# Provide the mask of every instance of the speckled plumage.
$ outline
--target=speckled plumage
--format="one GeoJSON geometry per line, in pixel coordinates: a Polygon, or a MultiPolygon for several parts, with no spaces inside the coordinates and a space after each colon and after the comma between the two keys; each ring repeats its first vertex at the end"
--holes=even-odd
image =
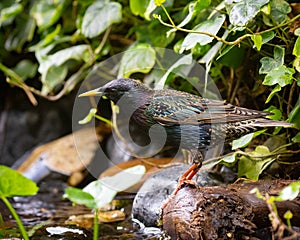
{"type": "Polygon", "coordinates": [[[204,150],[214,146],[225,141],[229,141],[240,137],[246,134],[266,127],[284,126],[289,127],[291,124],[285,122],[275,121],[265,118],[269,113],[238,107],[222,101],[216,100],[211,100],[187,93],[170,89],[158,90],[154,90],[147,87],[138,81],[131,79],[116,79],[95,90],[100,93],[117,104],[119,100],[125,99],[128,105],[134,108],[132,119],[141,126],[148,127],[157,124],[164,127],[168,136],[167,141],[167,145],[175,145],[182,144],[182,148],[204,150]]]}

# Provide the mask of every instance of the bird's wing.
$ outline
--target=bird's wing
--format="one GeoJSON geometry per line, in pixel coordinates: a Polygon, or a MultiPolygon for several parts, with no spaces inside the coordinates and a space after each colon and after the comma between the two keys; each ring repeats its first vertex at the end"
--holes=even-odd
{"type": "Polygon", "coordinates": [[[217,123],[234,122],[246,120],[261,117],[268,115],[268,113],[237,107],[223,101],[205,99],[198,96],[188,94],[180,96],[167,95],[161,96],[155,96],[145,110],[145,114],[151,116],[155,122],[159,123],[159,124],[168,126],[182,124],[188,124],[193,125],[217,123]]]}

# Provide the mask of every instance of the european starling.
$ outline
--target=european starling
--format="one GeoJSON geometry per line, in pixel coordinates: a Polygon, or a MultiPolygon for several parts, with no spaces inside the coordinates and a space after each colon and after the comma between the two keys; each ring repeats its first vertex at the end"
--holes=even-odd
{"type": "Polygon", "coordinates": [[[201,152],[226,141],[231,141],[251,132],[259,130],[268,127],[274,127],[278,126],[289,127],[293,124],[272,120],[265,118],[269,113],[238,107],[223,101],[206,99],[199,96],[171,89],[155,90],[149,88],[136,80],[124,78],[113,80],[101,87],[82,94],[79,96],[105,96],[118,105],[118,101],[123,100],[134,110],[131,119],[143,128],[151,127],[153,125],[157,124],[163,127],[167,133],[166,146],[180,146],[185,149],[189,150],[193,163],[191,167],[183,174],[179,181],[178,191],[182,182],[191,180],[193,176],[197,173],[202,163],[201,152]]]}

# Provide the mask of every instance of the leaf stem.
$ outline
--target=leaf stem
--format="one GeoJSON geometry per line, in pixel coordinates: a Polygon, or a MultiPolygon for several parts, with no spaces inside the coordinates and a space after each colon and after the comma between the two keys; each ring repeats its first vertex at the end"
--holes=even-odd
{"type": "Polygon", "coordinates": [[[7,207],[10,211],[16,221],[17,224],[24,240],[29,240],[28,234],[27,233],[21,221],[21,220],[15,210],[10,203],[7,198],[2,196],[1,198],[6,205],[7,207]]]}
{"type": "MultiPolygon", "coordinates": [[[[176,29],[177,30],[189,33],[203,34],[212,37],[216,39],[216,40],[228,45],[234,45],[238,44],[243,40],[247,38],[252,36],[253,34],[246,34],[240,37],[233,41],[227,41],[224,39],[216,35],[212,34],[208,32],[197,31],[183,28],[176,26],[167,12],[167,11],[162,4],[161,8],[162,7],[171,23],[172,24],[169,24],[163,21],[159,15],[154,15],[154,18],[158,19],[162,25],[163,24],[165,26],[176,29]]],[[[287,25],[300,18],[300,14],[298,15],[286,22],[280,24],[271,28],[264,30],[260,32],[254,33],[255,34],[253,35],[258,35],[272,31],[287,25]]]]}
{"type": "Polygon", "coordinates": [[[93,234],[93,240],[98,240],[98,232],[99,228],[98,221],[98,209],[94,209],[95,213],[94,211],[94,219],[93,234]]]}

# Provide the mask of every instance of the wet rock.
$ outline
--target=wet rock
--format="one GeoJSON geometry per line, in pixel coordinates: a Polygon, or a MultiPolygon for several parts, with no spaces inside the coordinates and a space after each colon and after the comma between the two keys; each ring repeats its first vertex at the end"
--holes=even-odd
{"type": "MultiPolygon", "coordinates": [[[[146,226],[157,226],[158,220],[160,216],[161,208],[162,205],[177,186],[177,181],[180,176],[186,171],[189,166],[185,164],[181,164],[176,166],[175,166],[161,170],[146,181],[140,189],[136,196],[134,200],[133,206],[132,213],[133,218],[141,222],[146,226]]],[[[193,179],[201,186],[209,186],[220,185],[220,182],[216,180],[211,178],[208,171],[200,170],[199,174],[193,179]]]]}

